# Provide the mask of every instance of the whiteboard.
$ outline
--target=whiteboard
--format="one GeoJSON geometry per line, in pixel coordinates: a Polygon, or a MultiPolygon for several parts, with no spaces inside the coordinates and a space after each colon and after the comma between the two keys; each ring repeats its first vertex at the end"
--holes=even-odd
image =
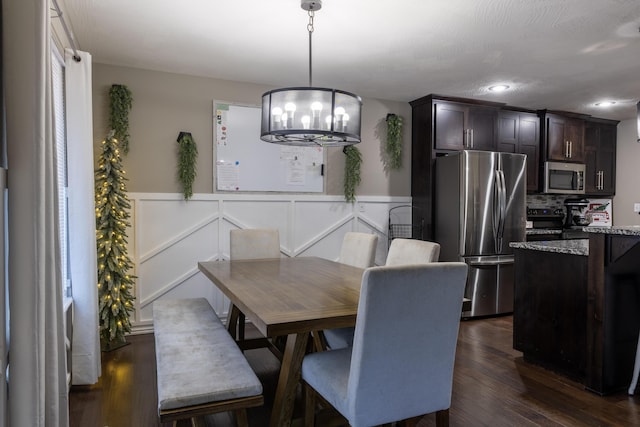
{"type": "Polygon", "coordinates": [[[265,142],[260,139],[261,107],[213,101],[214,188],[221,191],[323,192],[324,178],[323,174],[324,152],[323,147],[301,147],[280,145],[265,142]]]}

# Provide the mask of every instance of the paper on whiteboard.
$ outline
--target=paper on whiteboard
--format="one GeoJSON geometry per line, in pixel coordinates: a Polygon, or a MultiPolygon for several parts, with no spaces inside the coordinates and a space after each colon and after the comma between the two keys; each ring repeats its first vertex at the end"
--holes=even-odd
{"type": "Polygon", "coordinates": [[[305,170],[304,163],[302,159],[292,159],[287,161],[286,168],[286,178],[287,184],[294,185],[305,185],[306,181],[306,175],[305,170]]]}
{"type": "Polygon", "coordinates": [[[238,191],[240,190],[239,185],[240,167],[239,162],[226,162],[223,160],[219,160],[217,163],[217,187],[219,190],[238,191]]]}
{"type": "Polygon", "coordinates": [[[218,104],[215,112],[216,134],[216,140],[218,145],[227,145],[227,134],[228,112],[229,106],[224,104],[218,104]]]}

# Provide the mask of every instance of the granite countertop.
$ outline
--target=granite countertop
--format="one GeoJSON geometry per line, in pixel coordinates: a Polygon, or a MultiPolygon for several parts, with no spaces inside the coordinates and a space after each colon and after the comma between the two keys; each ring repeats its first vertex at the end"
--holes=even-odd
{"type": "Polygon", "coordinates": [[[640,226],[620,226],[602,227],[588,226],[583,228],[583,231],[591,233],[609,234],[624,235],[636,236],[640,236],[640,226]]]}
{"type": "Polygon", "coordinates": [[[563,230],[561,229],[526,229],[526,235],[547,235],[562,234],[563,230]]]}
{"type": "MultiPolygon", "coordinates": [[[[509,246],[516,249],[525,249],[549,252],[568,254],[575,255],[588,256],[589,252],[589,239],[573,239],[571,240],[554,240],[530,242],[511,242],[509,246]]],[[[638,231],[640,232],[640,227],[638,231]]]]}

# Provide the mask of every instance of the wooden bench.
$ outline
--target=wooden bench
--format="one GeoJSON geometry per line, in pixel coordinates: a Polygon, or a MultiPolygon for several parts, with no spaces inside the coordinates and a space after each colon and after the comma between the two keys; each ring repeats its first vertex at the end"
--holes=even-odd
{"type": "Polygon", "coordinates": [[[206,299],[202,298],[189,299],[165,300],[153,302],[153,313],[156,356],[158,398],[158,411],[161,422],[173,422],[175,426],[177,421],[190,418],[194,425],[204,424],[202,416],[219,412],[235,411],[238,426],[248,427],[246,409],[263,405],[262,385],[244,356],[206,299]]]}

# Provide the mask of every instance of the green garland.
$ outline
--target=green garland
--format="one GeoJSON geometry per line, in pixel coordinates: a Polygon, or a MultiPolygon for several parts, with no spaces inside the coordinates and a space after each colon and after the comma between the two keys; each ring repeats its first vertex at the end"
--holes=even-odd
{"type": "Polygon", "coordinates": [[[180,132],[177,141],[179,145],[178,172],[178,179],[182,187],[183,194],[185,200],[189,200],[193,194],[192,187],[197,173],[196,168],[196,164],[198,153],[197,146],[190,132],[180,132]]]}
{"type": "Polygon", "coordinates": [[[124,154],[128,154],[129,150],[129,120],[128,116],[132,106],[132,92],[124,85],[113,84],[109,90],[110,106],[109,126],[114,132],[114,136],[119,142],[124,154]]]}
{"type": "Polygon", "coordinates": [[[402,163],[402,144],[403,120],[401,116],[394,114],[388,114],[386,119],[387,125],[387,136],[386,151],[389,158],[389,166],[393,169],[398,169],[402,163]]]}
{"type": "Polygon", "coordinates": [[[345,200],[352,203],[355,202],[355,190],[361,181],[361,177],[360,173],[362,161],[362,156],[360,150],[356,147],[352,145],[343,148],[343,151],[346,156],[345,163],[344,190],[345,200]]]}

